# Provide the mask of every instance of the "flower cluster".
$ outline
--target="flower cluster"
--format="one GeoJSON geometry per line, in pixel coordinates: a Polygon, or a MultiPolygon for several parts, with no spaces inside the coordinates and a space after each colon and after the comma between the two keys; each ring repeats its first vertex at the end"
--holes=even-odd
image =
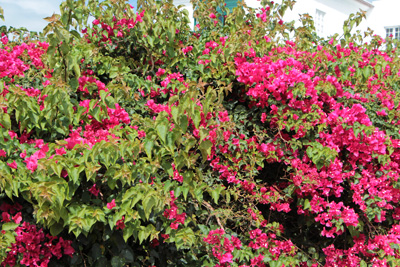
{"type": "MultiPolygon", "coordinates": [[[[91,23],[95,26],[94,30],[93,35],[96,35],[99,39],[98,44],[103,45],[112,44],[115,38],[122,38],[128,34],[130,29],[134,28],[138,23],[143,21],[142,19],[144,15],[144,9],[141,13],[137,13],[135,18],[129,18],[125,17],[125,18],[118,19],[114,16],[112,20],[112,24],[111,25],[103,21],[96,19],[91,23]]],[[[87,34],[87,29],[83,29],[81,33],[87,34]]],[[[89,42],[89,37],[88,40],[89,42]]]]}
{"type": "Polygon", "coordinates": [[[241,241],[237,237],[233,236],[230,238],[224,237],[225,233],[223,229],[215,229],[217,230],[212,230],[208,233],[207,237],[204,238],[204,242],[208,243],[208,244],[212,245],[212,255],[218,259],[220,265],[215,266],[225,266],[233,261],[233,257],[232,252],[236,249],[241,249],[242,245],[241,241]]]}
{"type": "Polygon", "coordinates": [[[41,57],[47,50],[49,44],[41,42],[28,44],[24,43],[20,45],[12,46],[13,47],[7,46],[7,42],[3,42],[3,46],[0,50],[0,77],[7,77],[13,79],[14,76],[18,76],[23,77],[25,72],[32,66],[33,66],[41,70],[44,66],[41,57]],[[27,57],[29,58],[31,62],[30,64],[25,62],[27,57]]]}
{"type": "Polygon", "coordinates": [[[24,222],[21,227],[17,227],[15,231],[17,235],[16,240],[12,245],[6,259],[1,264],[1,266],[15,266],[17,263],[17,258],[22,254],[22,259],[18,262],[27,266],[41,266],[46,267],[53,256],[59,259],[64,255],[72,256],[75,251],[71,245],[72,241],[62,239],[62,237],[58,238],[44,233],[42,229],[39,229],[34,225],[24,222]]]}
{"type": "Polygon", "coordinates": [[[400,225],[393,225],[392,229],[389,231],[388,235],[376,235],[375,237],[368,240],[365,235],[361,234],[357,237],[354,237],[354,245],[350,248],[346,250],[342,249],[336,249],[334,245],[331,245],[323,249],[326,256],[326,262],[325,266],[329,267],[334,266],[346,266],[353,267],[360,266],[361,262],[366,259],[375,267],[382,266],[389,266],[387,258],[392,257],[398,259],[400,258],[400,254],[398,250],[394,249],[394,247],[398,247],[400,242],[400,225]]]}
{"type": "Polygon", "coordinates": [[[175,202],[176,201],[176,197],[175,196],[174,191],[170,191],[170,198],[171,196],[170,204],[170,208],[165,209],[164,214],[163,212],[164,217],[170,220],[174,220],[170,225],[171,229],[178,229],[179,225],[182,224],[182,225],[185,223],[186,213],[183,212],[179,214],[178,212],[178,208],[175,202]]]}

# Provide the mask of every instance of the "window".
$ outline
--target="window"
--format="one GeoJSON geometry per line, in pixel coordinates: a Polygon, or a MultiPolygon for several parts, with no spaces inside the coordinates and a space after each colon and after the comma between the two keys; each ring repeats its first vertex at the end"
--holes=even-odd
{"type": "Polygon", "coordinates": [[[225,0],[226,6],[228,8],[231,10],[235,7],[237,7],[237,0],[225,0]]]}
{"type": "Polygon", "coordinates": [[[318,9],[316,9],[315,22],[315,27],[318,35],[321,36],[323,35],[324,31],[324,18],[326,13],[318,9]]]}
{"type": "Polygon", "coordinates": [[[387,38],[389,37],[393,37],[393,39],[395,39],[400,40],[400,26],[394,26],[392,27],[385,27],[386,32],[386,36],[387,38]]]}
{"type": "MultiPolygon", "coordinates": [[[[234,7],[237,7],[237,4],[238,0],[225,0],[225,7],[227,7],[231,12],[234,7]]],[[[217,18],[224,23],[224,16],[221,16],[217,18]]],[[[218,13],[222,13],[220,6],[219,8],[218,6],[216,10],[218,13]]],[[[194,21],[194,27],[197,23],[196,19],[195,18],[194,21]]],[[[185,2],[186,2],[186,0],[182,1],[185,2]]],[[[178,0],[173,0],[176,1],[178,0]]],[[[188,0],[187,2],[189,2],[188,0]]],[[[205,2],[207,2],[206,0],[205,2]]]]}

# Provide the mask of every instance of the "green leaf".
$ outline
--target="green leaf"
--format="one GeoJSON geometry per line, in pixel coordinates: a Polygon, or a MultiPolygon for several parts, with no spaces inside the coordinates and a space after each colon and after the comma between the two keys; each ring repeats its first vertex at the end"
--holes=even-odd
{"type": "Polygon", "coordinates": [[[159,136],[164,143],[166,142],[166,137],[168,130],[167,121],[166,123],[164,119],[163,121],[160,122],[156,127],[157,132],[159,136]]]}
{"type": "Polygon", "coordinates": [[[353,226],[349,226],[347,227],[352,237],[356,237],[358,238],[360,234],[360,232],[356,229],[357,228],[353,226]]]}
{"type": "Polygon", "coordinates": [[[2,7],[0,7],[0,19],[4,21],[4,11],[2,7]]]}
{"type": "Polygon", "coordinates": [[[92,112],[91,113],[91,114],[96,120],[100,122],[101,121],[100,116],[100,112],[101,110],[99,106],[96,106],[92,112]]]}
{"type": "Polygon", "coordinates": [[[11,122],[9,114],[5,113],[3,113],[0,115],[1,117],[1,122],[0,122],[7,130],[11,129],[11,122]]]}
{"type": "Polygon", "coordinates": [[[79,174],[84,170],[84,166],[81,166],[77,167],[72,167],[67,170],[68,171],[68,175],[75,184],[80,184],[79,174]]]}
{"type": "Polygon", "coordinates": [[[182,228],[176,235],[175,237],[178,242],[179,239],[180,243],[176,242],[177,249],[179,249],[183,247],[188,248],[192,246],[195,243],[196,239],[195,235],[192,229],[190,228],[182,228]]]}
{"type": "Polygon", "coordinates": [[[203,158],[203,162],[205,162],[207,159],[208,155],[210,155],[211,154],[212,142],[208,140],[203,140],[205,141],[201,142],[199,149],[200,149],[203,158]]]}
{"type": "Polygon", "coordinates": [[[184,185],[183,187],[182,185],[182,193],[185,200],[185,201],[187,200],[187,196],[190,188],[188,185],[184,185]]]}
{"type": "Polygon", "coordinates": [[[133,252],[131,248],[127,249],[125,249],[121,251],[120,256],[121,257],[124,259],[125,259],[125,263],[133,263],[135,260],[133,252]]]}
{"type": "Polygon", "coordinates": [[[152,154],[152,149],[154,145],[154,142],[151,140],[146,138],[144,142],[144,145],[145,151],[149,158],[151,158],[152,154]]]}
{"type": "Polygon", "coordinates": [[[172,106],[171,109],[171,113],[175,123],[178,123],[178,119],[179,109],[177,106],[172,106]]]}
{"type": "Polygon", "coordinates": [[[186,115],[181,115],[180,118],[180,123],[179,125],[183,133],[186,133],[188,125],[188,119],[186,115]]]}
{"type": "Polygon", "coordinates": [[[118,256],[114,256],[111,261],[111,266],[114,267],[123,267],[125,264],[124,258],[123,260],[122,258],[118,256]]]}
{"type": "Polygon", "coordinates": [[[7,231],[11,230],[15,230],[18,226],[18,224],[11,222],[6,222],[8,223],[4,223],[2,226],[2,230],[7,231]]]}
{"type": "Polygon", "coordinates": [[[149,217],[151,213],[152,209],[156,204],[157,203],[155,198],[153,194],[147,196],[146,197],[143,201],[143,206],[146,218],[149,219],[149,217]]]}
{"type": "Polygon", "coordinates": [[[102,255],[103,255],[102,250],[99,243],[94,243],[91,248],[89,254],[91,257],[92,258],[95,260],[99,259],[102,255]]]}
{"type": "Polygon", "coordinates": [[[196,109],[195,109],[193,117],[193,121],[195,125],[195,126],[198,130],[200,123],[201,119],[201,115],[200,110],[196,109]]]}
{"type": "Polygon", "coordinates": [[[307,199],[305,199],[304,204],[304,210],[306,210],[311,208],[310,201],[307,199]]]}
{"type": "Polygon", "coordinates": [[[62,232],[64,228],[62,223],[57,223],[53,224],[50,228],[50,232],[52,236],[56,236],[62,232]]]}
{"type": "Polygon", "coordinates": [[[188,138],[185,144],[186,145],[185,148],[185,152],[188,152],[196,143],[197,145],[197,139],[193,138],[190,138],[189,140],[188,138]]]}
{"type": "Polygon", "coordinates": [[[78,64],[75,62],[76,63],[72,65],[74,66],[72,66],[76,76],[77,77],[79,78],[81,76],[81,72],[78,64]]]}
{"type": "Polygon", "coordinates": [[[211,195],[216,205],[217,203],[218,205],[218,201],[220,194],[221,193],[217,191],[219,190],[214,190],[216,189],[212,190],[211,191],[211,195]]]}
{"type": "Polygon", "coordinates": [[[63,55],[64,58],[70,51],[70,49],[67,43],[65,42],[64,41],[61,45],[60,49],[63,55]]]}
{"type": "Polygon", "coordinates": [[[127,225],[123,230],[123,238],[125,241],[126,243],[127,241],[132,235],[135,229],[133,229],[135,228],[129,225],[127,225]]]}
{"type": "Polygon", "coordinates": [[[167,136],[167,140],[166,143],[170,150],[171,151],[175,150],[176,147],[175,142],[181,135],[175,128],[172,132],[168,132],[167,136]]]}
{"type": "Polygon", "coordinates": [[[105,100],[107,106],[110,108],[114,109],[115,107],[115,99],[111,96],[107,96],[105,100]]]}
{"type": "Polygon", "coordinates": [[[194,192],[194,195],[198,202],[201,203],[202,203],[203,199],[203,188],[196,188],[194,192]]]}
{"type": "Polygon", "coordinates": [[[173,46],[168,46],[167,49],[167,53],[170,58],[176,57],[175,56],[175,51],[173,46]]]}
{"type": "Polygon", "coordinates": [[[51,162],[50,166],[53,170],[55,174],[59,177],[61,177],[61,173],[63,168],[62,164],[59,163],[61,162],[55,163],[57,162],[51,162]]]}
{"type": "MultiPolygon", "coordinates": [[[[101,100],[105,100],[106,99],[108,94],[110,93],[104,90],[102,90],[99,92],[100,98],[101,100]]],[[[92,102],[91,100],[89,107],[91,110],[96,102],[97,101],[94,101],[92,102]]]]}
{"type": "Polygon", "coordinates": [[[147,239],[150,234],[150,230],[149,232],[145,227],[141,226],[139,231],[138,236],[140,244],[146,239],[147,239]]]}

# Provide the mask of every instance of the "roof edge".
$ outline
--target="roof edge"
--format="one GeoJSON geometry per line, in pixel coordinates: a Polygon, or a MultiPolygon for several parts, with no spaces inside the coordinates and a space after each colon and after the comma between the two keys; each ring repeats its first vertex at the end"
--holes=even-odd
{"type": "Polygon", "coordinates": [[[369,7],[369,8],[373,8],[374,6],[372,3],[368,2],[365,0],[356,0],[356,1],[361,3],[369,7]]]}

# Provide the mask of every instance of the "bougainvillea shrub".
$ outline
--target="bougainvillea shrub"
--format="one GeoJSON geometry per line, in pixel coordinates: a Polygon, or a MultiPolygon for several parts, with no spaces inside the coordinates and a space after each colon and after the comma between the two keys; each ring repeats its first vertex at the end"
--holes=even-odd
{"type": "Polygon", "coordinates": [[[139,1],[136,9],[120,0],[67,0],[60,5],[60,14],[45,18],[49,23],[42,33],[34,34],[3,28],[0,47],[0,216],[0,266],[335,266],[400,266],[400,87],[400,65],[397,44],[390,38],[384,40],[371,32],[355,33],[353,29],[365,15],[361,12],[351,16],[344,24],[343,33],[323,39],[316,35],[311,17],[302,14],[300,27],[282,20],[285,9],[293,7],[294,1],[262,1],[262,9],[248,8],[243,2],[231,10],[219,1],[194,1],[196,26],[189,25],[188,12],[169,1],[139,1]]]}

